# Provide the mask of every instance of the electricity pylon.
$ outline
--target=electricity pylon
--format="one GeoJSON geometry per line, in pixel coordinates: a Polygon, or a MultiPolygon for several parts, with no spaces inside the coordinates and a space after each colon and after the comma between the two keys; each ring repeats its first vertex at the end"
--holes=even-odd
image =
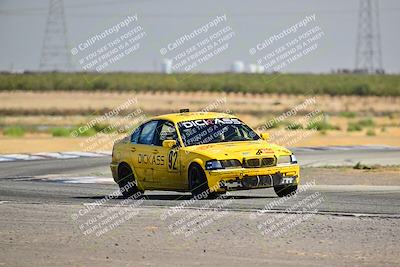
{"type": "Polygon", "coordinates": [[[381,42],[379,16],[379,10],[378,1],[374,0],[360,0],[358,23],[358,29],[356,47],[356,71],[364,73],[383,73],[382,61],[381,42]]]}
{"type": "Polygon", "coordinates": [[[63,0],[50,0],[48,13],[41,56],[39,69],[42,71],[71,71],[72,69],[70,54],[68,50],[67,32],[64,9],[63,0]]]}

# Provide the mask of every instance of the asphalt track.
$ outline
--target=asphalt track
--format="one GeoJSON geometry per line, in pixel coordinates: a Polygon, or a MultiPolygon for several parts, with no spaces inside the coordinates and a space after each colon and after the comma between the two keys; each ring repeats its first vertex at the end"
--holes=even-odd
{"type": "MultiPolygon", "coordinates": [[[[234,192],[219,200],[190,201],[191,195],[174,192],[146,191],[145,198],[128,202],[119,195],[117,186],[113,183],[108,165],[110,161],[110,155],[64,159],[39,159],[26,155],[11,155],[19,160],[0,162],[0,266],[192,266],[399,266],[398,252],[400,248],[400,185],[397,181],[399,176],[388,171],[379,183],[370,183],[375,181],[375,172],[369,172],[370,178],[365,184],[377,185],[360,185],[367,180],[359,178],[347,185],[342,184],[354,178],[353,173],[341,177],[330,177],[340,183],[333,184],[321,176],[332,172],[329,168],[305,168],[303,178],[307,181],[307,175],[316,181],[316,185],[309,187],[304,183],[295,197],[281,201],[272,189],[253,190],[234,192]],[[115,199],[107,197],[116,192],[115,199]]],[[[358,161],[363,164],[400,165],[400,149],[383,147],[361,148],[342,147],[338,148],[304,148],[294,149],[302,166],[309,167],[355,165],[358,161]]],[[[376,171],[376,179],[381,177],[376,171]]],[[[341,172],[333,171],[339,176],[341,172]]]]}
{"type": "MultiPolygon", "coordinates": [[[[105,196],[118,189],[112,181],[108,167],[110,160],[109,155],[104,157],[69,159],[61,159],[5,162],[0,162],[0,201],[31,203],[75,204],[92,202],[105,196]]],[[[318,207],[319,212],[339,215],[400,216],[400,186],[330,185],[323,185],[317,184],[309,189],[299,193],[298,198],[276,204],[277,197],[272,189],[268,189],[233,192],[228,198],[232,199],[226,209],[246,211],[256,211],[264,208],[270,204],[274,204],[271,210],[282,211],[290,207],[295,203],[317,192],[323,196],[324,200],[318,207]]],[[[302,166],[334,166],[353,165],[358,162],[365,164],[400,165],[400,149],[396,148],[377,147],[369,148],[345,148],[304,148],[294,149],[302,166]]],[[[155,206],[172,207],[180,204],[185,200],[190,199],[190,195],[174,192],[147,191],[145,200],[142,206],[147,207],[155,206]]],[[[208,199],[190,204],[184,207],[201,207],[208,199]]],[[[114,199],[107,203],[111,205],[118,203],[121,199],[114,199]]]]}

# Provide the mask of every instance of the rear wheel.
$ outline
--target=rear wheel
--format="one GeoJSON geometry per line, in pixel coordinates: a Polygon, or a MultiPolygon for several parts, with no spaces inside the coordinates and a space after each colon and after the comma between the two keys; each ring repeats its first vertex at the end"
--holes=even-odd
{"type": "Polygon", "coordinates": [[[118,167],[118,174],[119,180],[118,184],[120,189],[120,191],[124,198],[130,197],[138,193],[139,192],[143,193],[143,191],[140,191],[137,186],[135,178],[131,169],[127,164],[123,164],[118,167]]]}
{"type": "Polygon", "coordinates": [[[280,197],[283,197],[293,193],[297,191],[298,186],[296,185],[281,185],[277,186],[274,186],[274,190],[276,194],[280,197]]]}
{"type": "Polygon", "coordinates": [[[197,197],[195,198],[200,199],[212,198],[216,196],[215,192],[210,192],[208,185],[208,182],[205,174],[202,168],[197,164],[194,164],[190,167],[189,172],[189,187],[193,197],[197,197]]]}

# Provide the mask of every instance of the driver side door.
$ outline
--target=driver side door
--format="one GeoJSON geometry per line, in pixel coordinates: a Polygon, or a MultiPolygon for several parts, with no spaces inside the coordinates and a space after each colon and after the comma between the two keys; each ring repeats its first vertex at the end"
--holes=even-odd
{"type": "Polygon", "coordinates": [[[158,125],[154,139],[154,146],[157,151],[157,155],[158,155],[163,159],[164,163],[156,166],[154,166],[154,170],[153,175],[155,181],[161,188],[166,189],[184,189],[181,173],[180,155],[179,146],[172,148],[167,148],[162,146],[163,140],[176,140],[178,145],[179,144],[176,130],[175,125],[171,122],[166,120],[162,120],[158,125]]]}

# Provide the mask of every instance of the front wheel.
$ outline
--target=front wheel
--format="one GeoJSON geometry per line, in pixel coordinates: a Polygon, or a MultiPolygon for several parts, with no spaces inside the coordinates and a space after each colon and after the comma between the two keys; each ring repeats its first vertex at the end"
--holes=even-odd
{"type": "Polygon", "coordinates": [[[124,164],[122,164],[118,169],[118,176],[119,180],[118,184],[120,189],[120,191],[124,198],[127,198],[133,196],[139,192],[143,194],[143,191],[140,191],[137,186],[133,173],[131,169],[128,165],[124,164]]]}
{"type": "Polygon", "coordinates": [[[215,196],[215,193],[210,191],[208,184],[207,178],[203,170],[198,164],[195,164],[189,168],[189,188],[192,194],[193,198],[201,199],[212,198],[215,196]]]}
{"type": "Polygon", "coordinates": [[[274,186],[274,190],[276,194],[280,197],[283,197],[288,195],[293,194],[297,191],[298,187],[298,185],[280,185],[278,186],[274,186]]]}

